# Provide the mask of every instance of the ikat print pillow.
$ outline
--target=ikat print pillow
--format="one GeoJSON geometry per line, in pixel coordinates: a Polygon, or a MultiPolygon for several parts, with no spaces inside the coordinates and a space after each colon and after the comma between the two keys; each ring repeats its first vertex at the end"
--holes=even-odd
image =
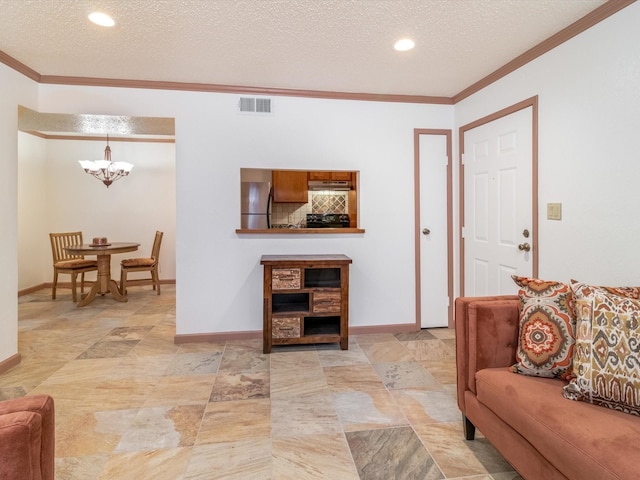
{"type": "Polygon", "coordinates": [[[513,275],[513,279],[520,288],[518,293],[521,303],[520,310],[518,347],[516,353],[516,363],[512,367],[513,372],[530,376],[567,378],[571,376],[575,337],[575,317],[573,307],[573,296],[569,285],[559,282],[528,278],[513,275]]]}
{"type": "Polygon", "coordinates": [[[571,289],[576,299],[581,298],[591,298],[595,293],[610,294],[616,295],[637,300],[640,300],[640,287],[617,287],[597,286],[591,285],[572,279],[571,282],[571,289]]]}
{"type": "Polygon", "coordinates": [[[579,290],[576,305],[577,322],[576,327],[576,347],[574,359],[574,378],[564,387],[563,394],[567,399],[584,401],[635,415],[640,415],[640,300],[605,292],[597,287],[592,293],[583,297],[579,290]]]}

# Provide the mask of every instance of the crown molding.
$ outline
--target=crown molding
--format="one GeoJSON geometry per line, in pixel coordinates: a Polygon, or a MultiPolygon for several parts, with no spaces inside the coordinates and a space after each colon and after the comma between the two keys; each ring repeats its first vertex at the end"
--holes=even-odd
{"type": "MultiPolygon", "coordinates": [[[[75,135],[52,134],[28,130],[19,130],[24,133],[47,140],[70,140],[75,141],[79,140],[88,141],[96,141],[105,142],[105,136],[75,135]]],[[[109,143],[121,142],[144,143],[152,143],[175,144],[175,139],[169,138],[151,138],[129,137],[117,137],[109,136],[109,143]]]]}
{"type": "Polygon", "coordinates": [[[4,52],[0,50],[0,63],[4,64],[27,77],[37,82],[40,82],[41,75],[37,72],[4,52]]]}
{"type": "Polygon", "coordinates": [[[492,73],[453,96],[452,100],[454,104],[459,102],[518,69],[600,22],[631,4],[635,3],[636,0],[610,0],[580,19],[512,60],[492,73]]]}
{"type": "Polygon", "coordinates": [[[179,82],[98,78],[84,77],[41,75],[39,83],[48,84],[57,84],[83,86],[91,86],[152,89],[241,94],[314,98],[387,102],[408,103],[443,104],[452,104],[451,98],[431,96],[392,94],[380,94],[349,92],[342,92],[290,89],[263,87],[179,82]]]}

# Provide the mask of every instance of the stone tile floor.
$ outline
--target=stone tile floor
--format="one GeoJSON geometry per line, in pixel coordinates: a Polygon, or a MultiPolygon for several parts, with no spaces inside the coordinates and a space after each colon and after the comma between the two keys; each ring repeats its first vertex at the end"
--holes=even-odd
{"type": "Polygon", "coordinates": [[[56,406],[56,479],[61,480],[142,480],[247,479],[414,480],[423,479],[508,480],[521,479],[481,435],[473,443],[463,440],[460,412],[456,406],[454,332],[446,328],[425,330],[411,334],[352,335],[348,352],[335,345],[275,347],[270,355],[263,355],[261,340],[175,345],[175,286],[163,286],[160,297],[148,287],[132,287],[127,304],[99,297],[90,305],[78,309],[63,290],[53,302],[48,289],[19,298],[19,348],[23,363],[0,375],[0,400],[44,392],[54,397],[56,406]]]}

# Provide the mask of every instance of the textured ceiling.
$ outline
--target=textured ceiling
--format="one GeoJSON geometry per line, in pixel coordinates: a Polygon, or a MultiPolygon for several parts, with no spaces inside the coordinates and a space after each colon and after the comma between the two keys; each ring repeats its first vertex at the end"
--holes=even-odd
{"type": "Polygon", "coordinates": [[[0,50],[43,75],[166,81],[338,92],[415,95],[451,97],[603,4],[605,0],[176,0],[0,0],[0,50]],[[115,18],[116,26],[110,29],[93,25],[86,18],[94,9],[103,11],[115,18]],[[401,53],[393,50],[393,43],[406,35],[416,40],[415,50],[401,53]]]}

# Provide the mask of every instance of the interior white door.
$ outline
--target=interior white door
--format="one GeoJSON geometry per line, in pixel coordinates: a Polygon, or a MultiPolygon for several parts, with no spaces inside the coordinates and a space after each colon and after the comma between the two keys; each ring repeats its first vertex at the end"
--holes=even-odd
{"type": "Polygon", "coordinates": [[[464,135],[464,224],[463,229],[464,251],[464,296],[515,294],[517,289],[510,275],[532,276],[532,222],[532,164],[533,160],[532,139],[532,107],[528,107],[467,131],[464,135]]]}
{"type": "Polygon", "coordinates": [[[419,134],[420,190],[420,262],[421,328],[446,327],[448,323],[448,278],[447,207],[447,135],[419,134]]]}

